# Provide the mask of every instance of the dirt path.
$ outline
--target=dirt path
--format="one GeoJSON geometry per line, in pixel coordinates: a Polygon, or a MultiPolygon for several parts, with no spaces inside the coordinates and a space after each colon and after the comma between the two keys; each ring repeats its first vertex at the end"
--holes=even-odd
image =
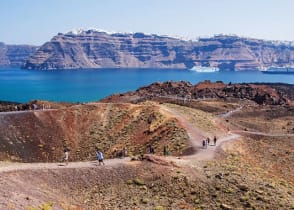
{"type": "Polygon", "coordinates": [[[232,130],[232,132],[237,133],[242,135],[243,134],[250,134],[263,136],[272,137],[294,137],[294,134],[275,134],[260,132],[254,131],[250,131],[236,130],[232,130]]]}
{"type": "MultiPolygon", "coordinates": [[[[294,137],[294,134],[288,134],[278,133],[274,134],[270,133],[266,133],[257,131],[250,131],[235,129],[231,130],[232,133],[243,135],[241,134],[249,134],[265,136],[270,137],[294,137]]],[[[244,106],[240,106],[240,107],[234,110],[232,110],[224,114],[218,116],[220,117],[216,119],[217,123],[220,123],[223,118],[227,118],[231,117],[234,113],[241,111],[241,110],[243,107],[244,106]]],[[[221,124],[220,126],[222,126],[221,124]]]]}
{"type": "Polygon", "coordinates": [[[119,165],[128,163],[130,160],[130,158],[125,158],[123,159],[108,159],[104,161],[106,165],[103,165],[99,166],[97,161],[77,162],[71,162],[67,165],[64,163],[20,163],[0,162],[0,173],[7,172],[9,172],[21,170],[32,170],[53,169],[59,169],[80,168],[91,168],[102,167],[106,168],[118,166],[119,165]]]}
{"type": "Polygon", "coordinates": [[[30,113],[37,112],[43,112],[55,110],[57,109],[43,109],[45,110],[40,109],[38,110],[28,110],[16,111],[0,112],[0,116],[3,115],[1,116],[8,115],[16,114],[14,115],[19,114],[28,113],[32,112],[30,113]]]}
{"type": "MultiPolygon", "coordinates": [[[[233,133],[229,132],[228,131],[226,135],[222,136],[217,139],[217,144],[215,145],[210,144],[207,148],[203,148],[202,145],[202,141],[205,137],[205,134],[200,130],[191,124],[186,116],[171,108],[162,105],[161,108],[162,109],[167,112],[176,117],[184,128],[186,129],[195,152],[193,155],[182,157],[182,160],[200,161],[204,161],[213,159],[218,150],[223,143],[226,142],[234,140],[240,138],[240,135],[233,133]]],[[[221,130],[224,126],[220,125],[219,119],[217,125],[221,130]]],[[[233,111],[230,111],[230,113],[239,111],[242,108],[239,108],[233,111]]],[[[178,162],[178,163],[183,161],[175,161],[178,162]]]]}
{"type": "Polygon", "coordinates": [[[199,129],[192,125],[184,115],[175,110],[162,105],[160,107],[163,111],[168,113],[170,115],[177,118],[177,119],[180,123],[186,130],[190,138],[191,143],[194,148],[198,148],[201,144],[202,139],[205,138],[205,134],[199,129]]]}
{"type": "Polygon", "coordinates": [[[239,107],[233,110],[229,111],[226,113],[219,115],[221,118],[227,118],[231,116],[235,113],[241,111],[241,109],[244,107],[242,106],[239,107]]]}
{"type": "Polygon", "coordinates": [[[185,159],[195,160],[200,161],[204,161],[213,159],[223,143],[226,142],[235,140],[241,137],[239,136],[241,135],[231,133],[218,139],[216,145],[212,144],[208,145],[207,148],[202,148],[198,149],[196,153],[193,155],[185,157],[185,159]]]}

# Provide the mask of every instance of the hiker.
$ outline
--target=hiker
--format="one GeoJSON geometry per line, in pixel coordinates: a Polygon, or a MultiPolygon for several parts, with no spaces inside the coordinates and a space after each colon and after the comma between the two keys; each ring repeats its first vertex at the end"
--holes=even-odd
{"type": "Polygon", "coordinates": [[[164,146],[163,150],[164,156],[168,156],[169,154],[169,150],[167,145],[164,145],[164,146]]]}
{"type": "Polygon", "coordinates": [[[213,141],[214,141],[214,145],[216,145],[217,139],[215,135],[213,141]]]}
{"type": "Polygon", "coordinates": [[[124,147],[121,152],[121,154],[122,158],[126,157],[127,152],[126,147],[124,147]]]}
{"type": "Polygon", "coordinates": [[[33,103],[35,104],[32,104],[32,108],[33,110],[37,110],[38,108],[37,104],[33,103]]]}
{"type": "Polygon", "coordinates": [[[117,148],[114,148],[113,151],[113,157],[115,158],[119,157],[118,156],[117,148]]]}
{"type": "Polygon", "coordinates": [[[64,154],[63,161],[67,163],[65,164],[68,165],[69,155],[69,149],[66,147],[65,146],[63,152],[64,150],[64,154]]]}
{"type": "Polygon", "coordinates": [[[202,144],[203,148],[206,148],[206,139],[203,139],[202,144]]]}
{"type": "Polygon", "coordinates": [[[207,137],[207,144],[209,147],[210,143],[210,139],[211,138],[207,137]]]}
{"type": "Polygon", "coordinates": [[[154,149],[150,144],[149,149],[149,154],[154,154],[154,149]]]}
{"type": "Polygon", "coordinates": [[[96,149],[96,153],[97,159],[99,163],[100,166],[101,164],[105,165],[104,161],[103,163],[104,156],[103,158],[103,154],[100,150],[96,149]]]}

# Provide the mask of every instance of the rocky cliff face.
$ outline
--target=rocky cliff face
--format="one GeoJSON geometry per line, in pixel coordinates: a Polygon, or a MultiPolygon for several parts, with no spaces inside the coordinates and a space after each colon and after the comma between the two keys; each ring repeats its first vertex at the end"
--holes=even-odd
{"type": "Polygon", "coordinates": [[[36,52],[37,48],[36,46],[24,45],[7,45],[3,43],[0,43],[0,66],[9,66],[18,67],[23,66],[25,62],[29,57],[31,55],[36,52]]]}
{"type": "Polygon", "coordinates": [[[179,68],[186,69],[195,66],[206,66],[217,67],[223,70],[257,70],[262,67],[273,66],[277,66],[294,65],[294,47],[290,44],[254,39],[242,38],[235,36],[225,36],[221,35],[210,38],[203,38],[196,41],[186,41],[170,37],[154,35],[148,35],[141,33],[128,34],[116,33],[110,33],[94,30],[90,30],[77,33],[58,34],[51,41],[46,43],[25,63],[24,68],[29,69],[41,69],[45,70],[52,69],[100,68],[116,68],[120,67],[127,68],[179,68]]]}
{"type": "Polygon", "coordinates": [[[0,43],[0,66],[4,66],[9,65],[9,60],[6,54],[7,50],[7,46],[3,43],[0,43]]]}
{"type": "Polygon", "coordinates": [[[176,100],[187,101],[196,99],[220,99],[224,100],[233,99],[244,99],[249,100],[261,105],[263,104],[270,105],[294,105],[294,98],[293,91],[294,85],[286,84],[276,84],[272,83],[264,84],[259,83],[255,84],[251,83],[245,84],[226,84],[220,81],[215,83],[208,81],[201,82],[195,85],[184,81],[178,82],[157,82],[145,87],[143,87],[133,92],[129,92],[124,94],[116,94],[101,100],[103,102],[127,102],[136,103],[148,100],[152,100],[159,101],[167,99],[168,100],[176,100]]]}
{"type": "Polygon", "coordinates": [[[113,68],[121,67],[132,68],[136,67],[141,68],[148,68],[152,67],[161,68],[186,68],[185,62],[186,62],[184,54],[191,49],[191,43],[176,39],[167,37],[163,37],[155,35],[146,35],[141,33],[129,34],[108,34],[104,32],[100,32],[89,30],[76,35],[77,34],[60,34],[54,37],[51,41],[44,44],[25,64],[25,68],[30,69],[53,69],[92,68],[99,68],[103,67],[108,68],[113,68]]]}

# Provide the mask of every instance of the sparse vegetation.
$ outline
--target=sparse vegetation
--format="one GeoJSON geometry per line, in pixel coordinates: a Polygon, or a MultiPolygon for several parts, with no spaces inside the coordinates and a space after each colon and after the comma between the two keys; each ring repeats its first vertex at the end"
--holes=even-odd
{"type": "MultiPolygon", "coordinates": [[[[241,112],[235,113],[222,122],[225,128],[218,126],[215,117],[223,110],[231,110],[240,106],[236,103],[213,100],[196,102],[190,107],[172,104],[158,103],[148,101],[141,104],[104,104],[78,105],[37,114],[27,113],[17,116],[1,116],[0,138],[2,143],[0,150],[0,157],[9,161],[43,162],[60,160],[62,149],[65,145],[71,148],[70,157],[74,160],[95,160],[94,148],[97,147],[102,150],[107,158],[115,157],[114,148],[120,151],[123,147],[127,147],[127,154],[133,161],[113,166],[74,168],[32,170],[1,173],[1,208],[37,210],[66,209],[150,209],[154,210],[173,209],[294,209],[293,189],[294,191],[293,136],[269,136],[243,132],[239,140],[219,146],[214,160],[204,161],[195,161],[193,157],[178,159],[173,156],[181,154],[189,145],[189,137],[187,129],[174,113],[187,117],[190,124],[204,134],[209,136],[226,134],[229,128],[232,133],[237,130],[269,133],[292,134],[293,115],[291,107],[273,107],[276,113],[269,111],[273,106],[244,106],[241,112]],[[140,161],[150,145],[155,149],[155,155],[149,155],[151,158],[140,161]],[[162,158],[164,145],[168,145],[171,156],[162,158]],[[212,113],[206,111],[218,107],[217,111],[212,113]],[[197,110],[196,105],[202,108],[197,110]],[[274,128],[270,129],[271,123],[274,128]]],[[[11,162],[2,162],[1,166],[11,165],[11,162]]]]}

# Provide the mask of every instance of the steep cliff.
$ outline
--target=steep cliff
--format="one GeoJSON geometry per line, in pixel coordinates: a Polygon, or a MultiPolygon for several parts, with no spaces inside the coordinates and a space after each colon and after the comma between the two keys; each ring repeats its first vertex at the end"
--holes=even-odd
{"type": "Polygon", "coordinates": [[[109,33],[97,30],[88,30],[77,33],[72,32],[64,34],[60,33],[49,42],[45,43],[35,54],[28,59],[24,66],[27,69],[40,69],[44,70],[53,69],[101,68],[175,68],[188,69],[194,66],[206,66],[217,67],[221,70],[258,70],[263,67],[293,65],[294,63],[294,46],[288,43],[262,40],[220,35],[209,38],[202,38],[197,41],[186,41],[166,36],[148,35],[141,33],[109,33]]]}
{"type": "Polygon", "coordinates": [[[31,55],[35,53],[37,49],[37,47],[36,46],[26,45],[7,45],[3,43],[0,43],[0,66],[9,66],[18,67],[23,66],[25,62],[29,57],[31,55]]]}
{"type": "Polygon", "coordinates": [[[4,66],[9,65],[9,60],[6,54],[7,50],[7,46],[3,43],[0,42],[0,66],[4,66]]]}
{"type": "Polygon", "coordinates": [[[49,69],[64,68],[68,69],[75,68],[96,68],[107,67],[105,68],[121,67],[134,68],[132,67],[147,68],[151,67],[162,68],[186,68],[185,62],[188,62],[183,54],[192,49],[191,43],[176,39],[167,37],[163,37],[155,35],[146,35],[141,33],[127,34],[110,34],[103,32],[90,30],[77,34],[70,33],[66,34],[60,34],[54,37],[51,41],[44,44],[25,64],[25,68],[30,69],[49,69]]]}

